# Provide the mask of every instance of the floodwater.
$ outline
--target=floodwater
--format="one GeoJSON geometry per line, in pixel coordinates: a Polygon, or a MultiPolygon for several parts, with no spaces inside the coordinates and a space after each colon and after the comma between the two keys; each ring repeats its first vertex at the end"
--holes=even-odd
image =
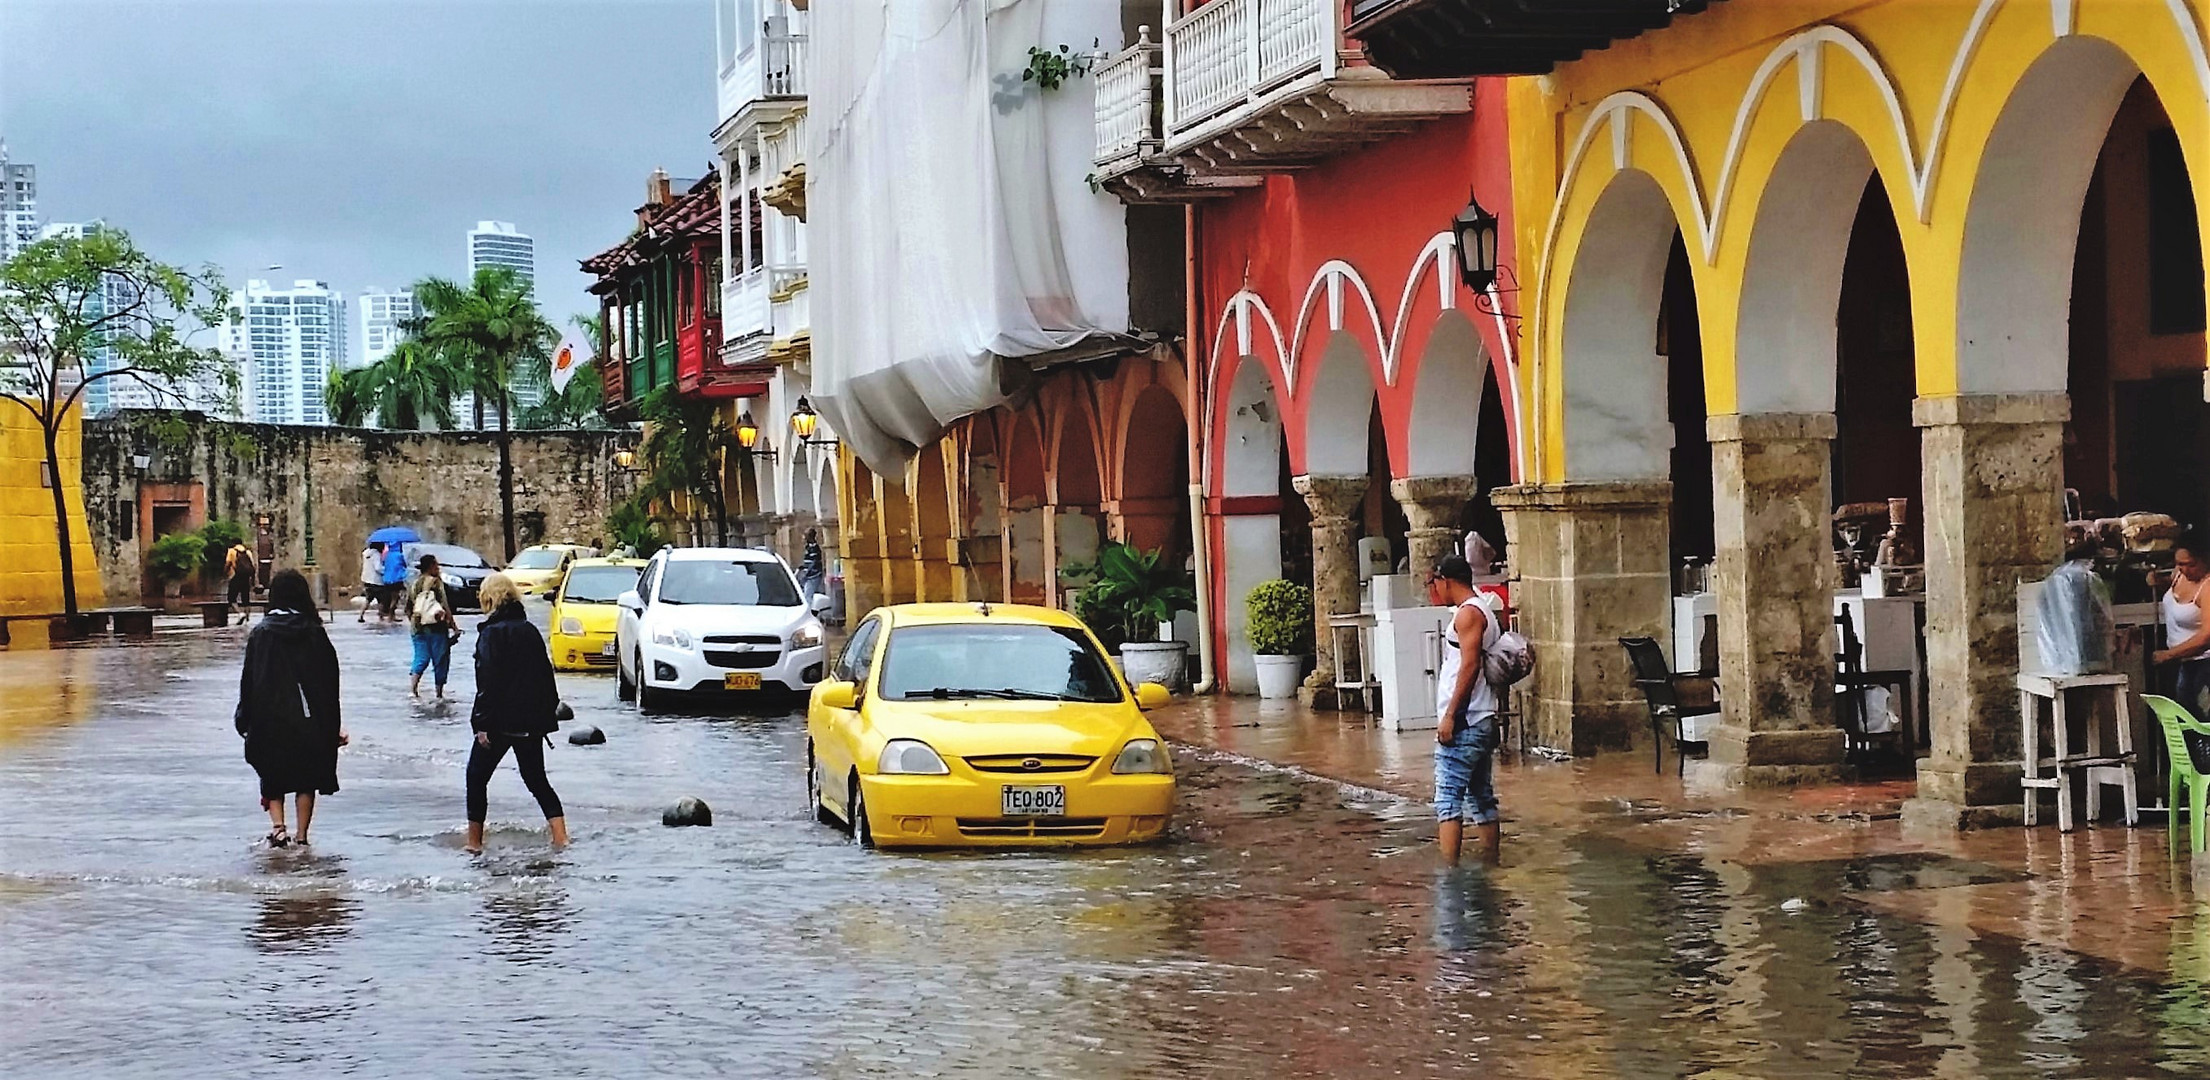
{"type": "Polygon", "coordinates": [[[565,696],[610,741],[548,755],[578,842],[555,855],[511,765],[494,781],[488,856],[460,852],[466,708],[406,701],[404,635],[346,620],[336,624],[353,745],[341,756],[342,793],[322,800],[312,850],[265,851],[253,780],[230,725],[241,633],[177,634],[143,646],[0,655],[0,1073],[10,1077],[262,1075],[462,1076],[1376,1076],[2126,1076],[2210,1066],[2210,992],[2195,980],[2140,972],[2055,949],[1877,914],[1861,898],[1888,890],[1961,890],[2006,872],[1937,855],[1761,868],[1630,846],[1594,828],[1514,832],[1505,868],[1438,871],[1426,806],[1216,754],[1182,753],[1183,804],[1172,840],[1152,848],[1075,854],[907,855],[865,852],[810,819],[802,804],[802,723],[793,715],[643,718],[615,702],[610,678],[563,675],[565,696]],[[663,829],[658,812],[684,794],[713,806],[713,828],[663,829]]]}

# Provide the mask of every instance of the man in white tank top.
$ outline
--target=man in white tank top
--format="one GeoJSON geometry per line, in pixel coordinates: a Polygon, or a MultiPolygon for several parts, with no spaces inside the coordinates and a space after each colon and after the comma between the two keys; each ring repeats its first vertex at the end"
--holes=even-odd
{"type": "Polygon", "coordinates": [[[1453,609],[1452,623],[1446,634],[1437,690],[1438,721],[1435,772],[1439,843],[1445,863],[1456,865],[1468,833],[1482,861],[1495,863],[1500,844],[1498,804],[1493,785],[1493,760],[1499,741],[1496,725],[1496,696],[1483,674],[1483,657],[1502,631],[1485,595],[1472,587],[1472,570],[1466,559],[1453,554],[1442,559],[1428,582],[1430,602],[1453,609]]]}

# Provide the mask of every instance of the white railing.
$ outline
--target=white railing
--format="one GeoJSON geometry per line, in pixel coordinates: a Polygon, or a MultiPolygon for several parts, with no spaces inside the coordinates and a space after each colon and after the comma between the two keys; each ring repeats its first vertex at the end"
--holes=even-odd
{"type": "Polygon", "coordinates": [[[755,268],[724,280],[722,304],[723,340],[727,342],[766,332],[770,329],[769,289],[768,272],[755,268]]]}
{"type": "Polygon", "coordinates": [[[1168,125],[1172,131],[1184,131],[1279,85],[1309,74],[1334,75],[1338,31],[1336,6],[1341,0],[1211,0],[1167,28],[1166,81],[1172,89],[1168,125]]]}
{"type": "Polygon", "coordinates": [[[802,97],[806,92],[807,36],[800,34],[763,36],[756,44],[737,55],[722,71],[718,91],[719,117],[724,120],[734,116],[746,106],[763,98],[802,97]]]}
{"type": "Polygon", "coordinates": [[[802,268],[779,268],[772,273],[773,287],[771,317],[772,334],[778,338],[788,338],[810,330],[810,305],[806,271],[802,268]]]}
{"type": "Polygon", "coordinates": [[[1138,42],[1100,65],[1094,73],[1096,144],[1095,160],[1101,164],[1137,151],[1144,142],[1156,140],[1156,85],[1160,70],[1160,47],[1149,40],[1149,27],[1143,27],[1138,42]]]}
{"type": "Polygon", "coordinates": [[[806,114],[802,111],[792,114],[786,121],[766,133],[763,140],[762,163],[763,181],[768,184],[776,183],[793,168],[805,163],[805,136],[806,114]]]}

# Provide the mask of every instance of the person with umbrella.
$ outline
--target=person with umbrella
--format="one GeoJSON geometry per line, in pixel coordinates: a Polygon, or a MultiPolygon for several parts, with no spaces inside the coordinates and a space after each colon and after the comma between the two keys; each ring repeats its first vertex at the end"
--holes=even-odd
{"type": "Polygon", "coordinates": [[[405,544],[420,542],[421,537],[414,529],[404,526],[390,526],[375,531],[368,539],[373,543],[383,543],[386,547],[382,569],[383,592],[379,608],[380,619],[387,622],[395,620],[397,605],[402,596],[407,575],[405,544]]]}

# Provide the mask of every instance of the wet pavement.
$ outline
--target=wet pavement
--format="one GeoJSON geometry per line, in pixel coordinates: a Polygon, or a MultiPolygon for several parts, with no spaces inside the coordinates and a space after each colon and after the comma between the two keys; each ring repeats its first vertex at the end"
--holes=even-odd
{"type": "Polygon", "coordinates": [[[1883,789],[1744,797],[1693,794],[1622,759],[1505,770],[1509,857],[1501,869],[1443,872],[1434,866],[1421,735],[1389,736],[1340,719],[1237,703],[1176,708],[1159,719],[1179,739],[1183,800],[1172,840],[1150,848],[1077,854],[887,855],[860,851],[802,808],[802,724],[795,715],[637,717],[603,676],[562,676],[564,696],[610,741],[547,755],[578,842],[556,855],[511,766],[494,781],[488,855],[460,852],[466,708],[407,701],[403,633],[337,622],[352,745],[341,757],[342,792],[321,802],[311,851],[265,851],[253,780],[230,725],[242,631],[169,633],[146,645],[0,654],[0,1067],[5,1076],[357,1075],[1356,1076],[2127,1076],[2210,1065],[2210,922],[2158,829],[1984,834],[1944,843],[1902,838],[1883,789]],[[712,829],[664,829],[658,811],[683,794],[712,804],[712,829]]]}

